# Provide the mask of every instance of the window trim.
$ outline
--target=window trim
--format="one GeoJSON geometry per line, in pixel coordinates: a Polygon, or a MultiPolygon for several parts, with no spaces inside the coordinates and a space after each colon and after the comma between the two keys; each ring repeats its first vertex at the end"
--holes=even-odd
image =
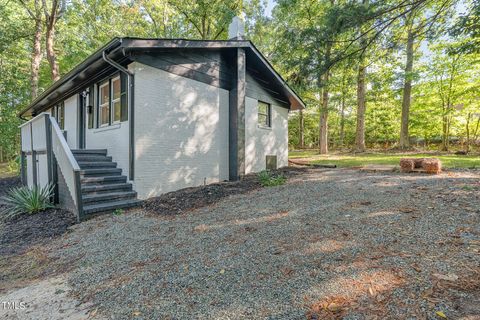
{"type": "Polygon", "coordinates": [[[101,128],[108,126],[111,124],[110,114],[111,112],[111,92],[110,79],[107,80],[102,82],[98,82],[98,102],[97,106],[98,112],[98,127],[101,128]],[[101,96],[102,88],[106,87],[107,85],[108,87],[108,102],[101,104],[100,105],[101,100],[101,96]],[[102,123],[102,108],[105,108],[103,107],[108,107],[108,112],[109,116],[106,123],[102,123]]]}
{"type": "Polygon", "coordinates": [[[271,117],[272,115],[272,111],[271,104],[260,100],[258,100],[257,105],[257,123],[259,127],[264,128],[271,128],[272,126],[272,121],[271,117]],[[266,117],[267,121],[266,125],[265,123],[260,123],[259,119],[259,115],[267,116],[266,117]],[[266,105],[267,107],[267,113],[260,112],[260,104],[266,105]]]}
{"type": "Polygon", "coordinates": [[[52,115],[54,117],[58,124],[60,129],[63,131],[65,130],[65,106],[63,101],[53,106],[52,115]],[[61,118],[60,116],[61,114],[61,118]]]}
{"type": "Polygon", "coordinates": [[[116,75],[109,79],[110,85],[110,125],[116,124],[121,122],[121,113],[122,109],[121,102],[122,95],[121,78],[119,74],[116,75]],[[114,89],[113,82],[118,80],[119,82],[119,88],[120,92],[119,93],[119,97],[115,99],[113,99],[114,95],[113,91],[114,89]],[[119,102],[120,115],[119,120],[115,120],[115,110],[114,106],[115,102],[119,102]]]}
{"type": "Polygon", "coordinates": [[[128,121],[128,114],[124,114],[124,107],[126,112],[128,113],[129,102],[128,101],[128,84],[124,84],[124,80],[121,73],[117,72],[96,82],[93,87],[94,89],[94,102],[95,100],[94,109],[94,113],[95,117],[94,126],[92,129],[104,128],[116,124],[123,122],[128,121]],[[107,107],[106,104],[100,105],[101,88],[108,85],[108,94],[109,98],[108,105],[109,110],[108,115],[108,123],[101,124],[101,108],[107,107]],[[118,98],[114,100],[113,97],[113,81],[120,81],[120,94],[118,98]],[[120,119],[115,121],[114,108],[114,103],[119,102],[120,119]]]}

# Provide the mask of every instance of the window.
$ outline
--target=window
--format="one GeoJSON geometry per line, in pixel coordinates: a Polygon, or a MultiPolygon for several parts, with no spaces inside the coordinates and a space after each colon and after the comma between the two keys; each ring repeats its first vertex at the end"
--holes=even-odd
{"type": "Polygon", "coordinates": [[[63,102],[54,106],[52,110],[52,116],[56,119],[59,126],[61,130],[64,130],[65,118],[65,111],[64,104],[63,102]]]}
{"type": "Polygon", "coordinates": [[[271,127],[271,105],[267,103],[259,101],[258,104],[258,124],[263,127],[271,127]]]}
{"type": "Polygon", "coordinates": [[[112,115],[113,123],[120,122],[121,118],[121,84],[120,77],[119,77],[112,79],[112,95],[111,93],[112,99],[112,115]]]}
{"type": "Polygon", "coordinates": [[[97,126],[102,127],[128,120],[127,97],[127,77],[122,75],[117,75],[102,82],[98,85],[97,96],[97,126]]]}
{"type": "Polygon", "coordinates": [[[110,121],[110,86],[109,81],[107,81],[99,86],[99,125],[100,127],[104,126],[109,125],[110,121]]]}

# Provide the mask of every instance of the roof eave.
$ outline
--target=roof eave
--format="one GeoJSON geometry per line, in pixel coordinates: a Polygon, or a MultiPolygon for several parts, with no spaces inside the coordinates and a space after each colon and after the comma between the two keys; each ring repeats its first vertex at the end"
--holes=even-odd
{"type": "Polygon", "coordinates": [[[111,50],[122,43],[122,38],[114,38],[114,39],[98,50],[83,61],[70,71],[55,82],[45,91],[30,103],[26,108],[21,111],[18,115],[21,118],[28,112],[33,110],[38,103],[45,99],[56,90],[65,83],[70,80],[97,60],[102,59],[102,53],[107,50],[111,50]]]}

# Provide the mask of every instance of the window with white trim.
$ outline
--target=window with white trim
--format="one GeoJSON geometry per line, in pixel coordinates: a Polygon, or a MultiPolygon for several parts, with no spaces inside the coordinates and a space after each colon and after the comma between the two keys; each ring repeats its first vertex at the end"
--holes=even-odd
{"type": "Polygon", "coordinates": [[[128,113],[127,90],[128,81],[127,77],[122,74],[117,74],[101,82],[96,85],[96,95],[97,99],[96,118],[97,118],[96,127],[103,127],[129,120],[128,119],[128,113]]]}
{"type": "Polygon", "coordinates": [[[52,111],[52,115],[56,120],[61,130],[64,130],[65,122],[65,111],[64,102],[61,102],[53,107],[52,111]]]}
{"type": "Polygon", "coordinates": [[[113,123],[117,123],[121,121],[121,80],[119,76],[111,80],[112,91],[111,95],[112,99],[112,121],[113,123]]]}
{"type": "Polygon", "coordinates": [[[100,127],[109,125],[110,123],[110,85],[109,81],[107,81],[99,85],[99,120],[99,125],[100,127]]]}
{"type": "Polygon", "coordinates": [[[264,127],[271,127],[271,105],[267,103],[260,101],[258,101],[258,125],[264,127]]]}

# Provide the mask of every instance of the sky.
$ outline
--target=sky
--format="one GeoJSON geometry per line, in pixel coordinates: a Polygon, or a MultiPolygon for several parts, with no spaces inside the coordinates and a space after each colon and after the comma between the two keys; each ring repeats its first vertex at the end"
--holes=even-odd
{"type": "Polygon", "coordinates": [[[267,6],[265,11],[266,15],[266,16],[271,17],[272,10],[275,5],[275,0],[268,0],[267,2],[267,6]]]}
{"type": "MultiPolygon", "coordinates": [[[[426,59],[426,60],[430,59],[431,53],[431,52],[428,47],[428,45],[426,41],[422,41],[420,48],[420,49],[422,53],[422,58],[420,59],[426,59]]],[[[456,8],[457,14],[461,15],[465,13],[467,11],[467,7],[465,2],[466,1],[462,0],[456,4],[456,8]]],[[[267,0],[267,5],[265,9],[265,12],[266,16],[271,17],[272,11],[275,5],[276,5],[276,1],[274,0],[267,0]]]]}

